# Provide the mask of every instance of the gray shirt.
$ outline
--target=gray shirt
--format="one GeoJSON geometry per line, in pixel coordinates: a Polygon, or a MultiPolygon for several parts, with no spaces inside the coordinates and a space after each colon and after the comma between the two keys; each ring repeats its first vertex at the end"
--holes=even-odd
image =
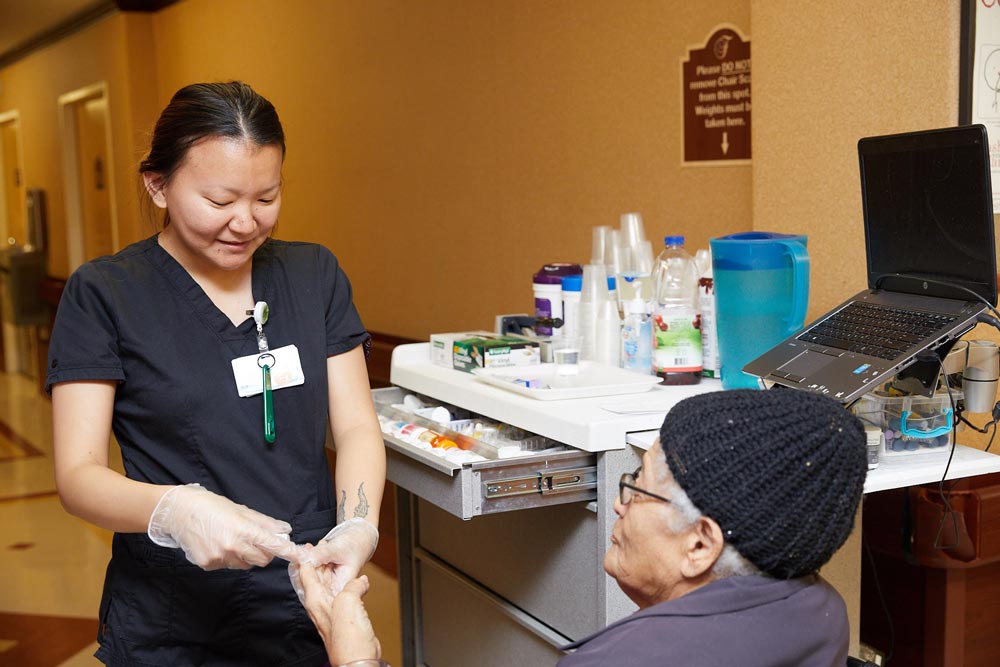
{"type": "Polygon", "coordinates": [[[558,667],[594,667],[603,665],[652,667],[658,665],[739,665],[743,667],[843,667],[846,663],[849,639],[849,626],[844,602],[838,593],[817,575],[791,580],[778,580],[761,576],[736,576],[715,581],[679,598],[644,609],[564,648],[576,650],[559,661],[558,667]]]}

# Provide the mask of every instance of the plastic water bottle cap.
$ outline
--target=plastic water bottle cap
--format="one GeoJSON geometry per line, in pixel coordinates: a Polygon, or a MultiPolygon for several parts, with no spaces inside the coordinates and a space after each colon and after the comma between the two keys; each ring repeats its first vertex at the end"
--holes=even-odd
{"type": "Polygon", "coordinates": [[[685,236],[666,236],[664,239],[664,245],[684,245],[685,240],[685,236]]]}

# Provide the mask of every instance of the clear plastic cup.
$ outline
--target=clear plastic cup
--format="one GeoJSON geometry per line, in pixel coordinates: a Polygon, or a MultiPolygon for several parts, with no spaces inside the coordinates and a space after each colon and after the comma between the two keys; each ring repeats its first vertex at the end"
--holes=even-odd
{"type": "Polygon", "coordinates": [[[603,263],[607,267],[609,275],[616,275],[619,271],[619,255],[621,243],[620,240],[620,234],[618,230],[612,229],[608,235],[603,263]]]}
{"type": "Polygon", "coordinates": [[[591,262],[595,264],[603,264],[606,260],[606,256],[610,242],[610,235],[612,228],[607,225],[593,227],[592,247],[591,262]]]}
{"type": "Polygon", "coordinates": [[[552,352],[556,375],[564,376],[575,375],[579,374],[579,366],[581,359],[581,338],[578,336],[568,336],[552,340],[552,352]]]}
{"type": "Polygon", "coordinates": [[[586,360],[595,360],[596,327],[602,304],[610,298],[607,270],[603,264],[589,264],[584,266],[583,272],[580,301],[578,307],[578,315],[577,330],[582,340],[581,344],[582,358],[586,360]]]}
{"type": "Polygon", "coordinates": [[[601,303],[609,298],[608,279],[607,268],[602,264],[588,264],[583,267],[583,275],[581,289],[581,302],[601,303]]]}
{"type": "Polygon", "coordinates": [[[643,242],[647,240],[642,219],[641,214],[637,212],[621,214],[620,222],[621,244],[633,248],[639,248],[643,242]]]}
{"type": "Polygon", "coordinates": [[[613,254],[614,260],[612,267],[615,275],[630,274],[634,271],[635,261],[635,254],[632,247],[623,244],[615,245],[613,254]]]}

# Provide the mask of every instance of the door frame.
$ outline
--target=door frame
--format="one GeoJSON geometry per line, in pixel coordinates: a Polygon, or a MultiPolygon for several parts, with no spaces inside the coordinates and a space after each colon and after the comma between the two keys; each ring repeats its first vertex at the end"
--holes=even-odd
{"type": "MultiPolygon", "coordinates": [[[[13,109],[6,111],[0,112],[0,125],[10,122],[14,124],[16,139],[16,152],[20,170],[21,184],[25,182],[25,175],[23,145],[20,134],[20,114],[18,110],[13,109]]],[[[0,206],[0,243],[6,248],[9,233],[9,224],[6,206],[0,206]]],[[[6,202],[6,193],[3,179],[0,179],[0,201],[6,202]]],[[[0,168],[3,168],[3,155],[0,151],[0,168]]],[[[19,204],[21,208],[25,207],[26,203],[23,197],[19,204]]]]}
{"type": "Polygon", "coordinates": [[[107,159],[106,175],[108,187],[112,246],[114,251],[120,250],[120,240],[117,213],[116,186],[113,145],[110,118],[111,114],[107,81],[103,81],[60,95],[57,100],[62,148],[63,171],[68,269],[71,273],[84,262],[83,212],[80,191],[81,176],[79,172],[77,127],[75,116],[76,105],[92,98],[104,98],[108,108],[104,118],[107,159]]]}
{"type": "MultiPolygon", "coordinates": [[[[13,122],[15,131],[17,160],[21,171],[20,175],[21,183],[25,182],[25,175],[23,145],[20,134],[20,113],[15,109],[0,112],[0,125],[13,122]]],[[[8,372],[9,360],[14,358],[13,341],[8,339],[14,332],[13,327],[4,323],[0,316],[0,372],[8,372]]],[[[10,224],[7,214],[7,204],[6,197],[12,193],[6,193],[4,179],[0,177],[0,249],[4,250],[8,247],[7,240],[10,236],[10,224]]],[[[3,152],[0,149],[0,170],[4,169],[3,152]]],[[[19,205],[23,208],[26,204],[22,199],[19,205]]],[[[0,294],[0,303],[4,297],[0,294]]],[[[0,135],[0,143],[2,143],[2,135],[0,135]]],[[[18,191],[22,192],[26,189],[22,188],[18,191]]],[[[13,195],[18,196],[19,192],[13,195]]]]}

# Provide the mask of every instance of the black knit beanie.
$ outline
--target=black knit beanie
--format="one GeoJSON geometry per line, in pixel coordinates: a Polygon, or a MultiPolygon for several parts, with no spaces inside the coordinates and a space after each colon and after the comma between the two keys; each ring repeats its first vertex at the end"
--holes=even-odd
{"type": "Polygon", "coordinates": [[[762,571],[777,578],[790,579],[814,572],[827,562],[850,534],[867,472],[866,441],[863,425],[837,402],[822,396],[791,389],[778,388],[770,390],[735,390],[707,393],[683,400],[670,410],[660,430],[660,443],[673,476],[701,512],[719,523],[726,541],[762,571]]]}

